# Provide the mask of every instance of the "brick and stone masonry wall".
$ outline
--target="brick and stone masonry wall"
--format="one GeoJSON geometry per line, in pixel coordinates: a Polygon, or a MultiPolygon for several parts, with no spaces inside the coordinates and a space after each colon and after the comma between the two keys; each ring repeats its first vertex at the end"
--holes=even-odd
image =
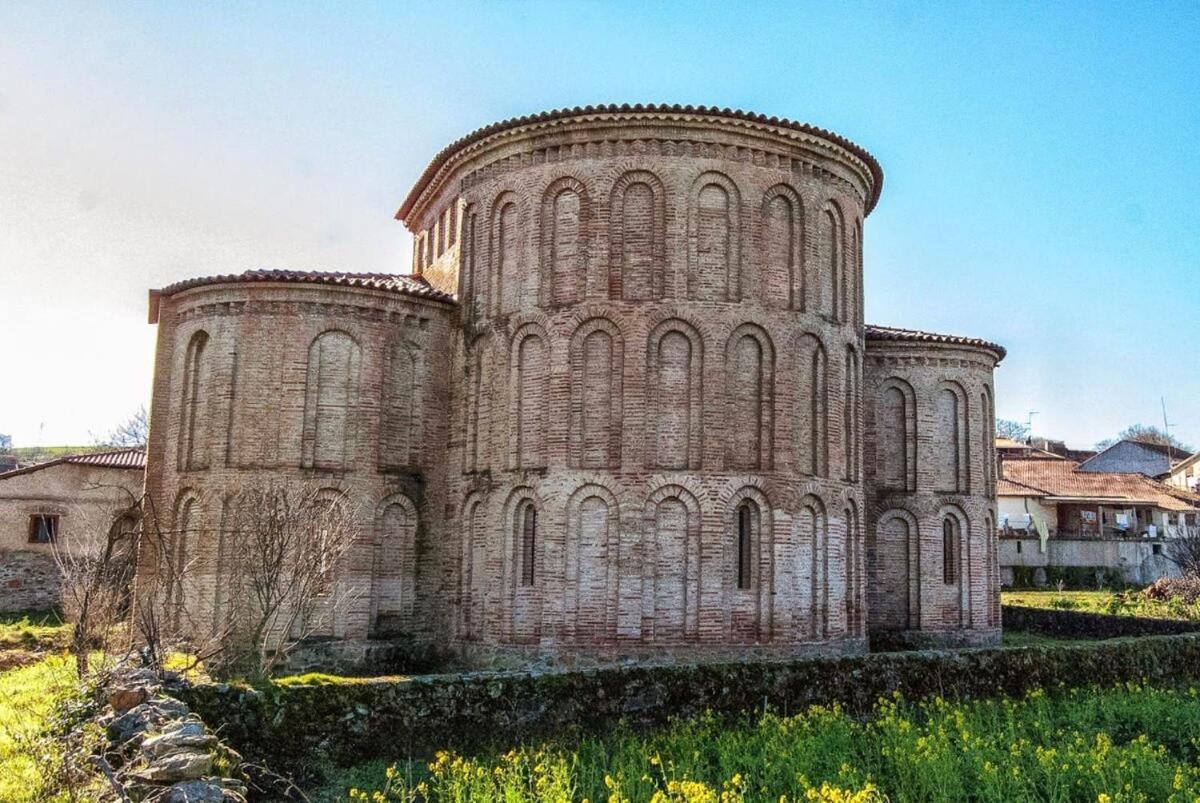
{"type": "Polygon", "coordinates": [[[47,610],[59,606],[59,572],[51,553],[25,550],[0,549],[0,613],[47,610]]]}
{"type": "MultiPolygon", "coordinates": [[[[328,634],[348,638],[413,633],[479,662],[584,661],[629,658],[711,658],[861,651],[867,642],[868,590],[883,582],[867,555],[879,508],[869,486],[865,407],[876,390],[863,384],[873,349],[863,324],[862,224],[878,193],[879,170],[866,154],[831,134],[737,115],[611,111],[509,126],[452,148],[401,210],[415,235],[414,265],[434,286],[458,296],[457,306],[352,287],[212,283],[163,297],[150,448],[151,495],[174,531],[220,531],[222,500],[247,478],[317,478],[361,501],[370,538],[340,575],[367,599],[334,621],[328,634]]],[[[985,518],[991,488],[978,463],[979,396],[998,357],[909,343],[908,357],[946,376],[914,382],[914,485],[906,507],[925,548],[912,564],[920,613],[902,628],[956,642],[997,634],[985,518]],[[944,584],[935,552],[943,507],[953,522],[957,580],[944,584]],[[948,416],[958,429],[928,429],[948,416]],[[956,444],[952,467],[942,444],[956,444]]],[[[189,593],[220,616],[221,549],[216,537],[192,550],[210,563],[189,593]]]]}
{"type": "Polygon", "coordinates": [[[872,341],[867,345],[865,471],[869,493],[866,551],[873,581],[868,606],[872,639],[882,645],[940,643],[996,643],[1000,636],[999,575],[995,526],[995,467],[992,375],[998,356],[992,348],[931,343],[872,341]]]}
{"type": "MultiPolygon", "coordinates": [[[[461,170],[461,192],[430,203],[427,226],[442,226],[448,204],[461,209],[457,242],[461,332],[456,353],[455,417],[451,425],[450,530],[462,553],[456,636],[480,657],[790,654],[861,648],[865,634],[860,440],[863,337],[860,234],[867,190],[845,165],[794,145],[713,125],[702,133],[644,122],[619,133],[582,126],[532,140],[498,144],[494,162],[480,154],[461,170]],[[738,578],[741,517],[748,519],[750,567],[738,578]]],[[[431,276],[445,274],[435,249],[431,276]]]]}
{"type": "MultiPolygon", "coordinates": [[[[380,291],[320,285],[227,283],[201,286],[161,300],[147,484],[159,528],[182,545],[179,559],[188,565],[185,615],[203,633],[228,612],[230,581],[238,556],[221,552],[225,500],[246,484],[304,483],[347,493],[358,519],[360,540],[339,570],[338,582],[350,591],[319,634],[358,640],[376,636],[425,635],[435,632],[449,587],[440,543],[444,536],[446,411],[448,406],[449,320],[447,304],[380,291]]],[[[151,559],[143,557],[139,582],[148,581],[151,559]]]]}

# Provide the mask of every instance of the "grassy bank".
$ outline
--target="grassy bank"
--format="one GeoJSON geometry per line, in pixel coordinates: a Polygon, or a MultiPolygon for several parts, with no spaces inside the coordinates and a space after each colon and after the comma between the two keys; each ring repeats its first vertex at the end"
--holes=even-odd
{"type": "Polygon", "coordinates": [[[1003,604],[1039,608],[1044,608],[1116,615],[1200,621],[1200,604],[1189,604],[1179,599],[1159,600],[1147,598],[1142,591],[1137,589],[1117,592],[1107,591],[1006,591],[1001,594],[1003,604]]]}
{"type": "Polygon", "coordinates": [[[1048,694],[1038,691],[1017,700],[987,700],[956,704],[937,699],[915,704],[896,699],[882,701],[869,719],[855,719],[836,707],[817,707],[795,717],[765,715],[729,721],[704,715],[646,735],[620,729],[608,737],[565,743],[546,742],[501,754],[486,754],[469,759],[444,753],[430,764],[366,764],[340,772],[314,793],[314,800],[521,801],[778,801],[782,800],[893,801],[1077,801],[1192,801],[1200,797],[1200,697],[1196,689],[1170,690],[1131,685],[1107,690],[1084,689],[1048,694]]]}
{"type": "Polygon", "coordinates": [[[54,654],[27,665],[0,672],[0,800],[12,803],[48,799],[51,779],[47,776],[57,757],[55,746],[46,742],[46,735],[57,706],[76,693],[78,688],[73,661],[66,655],[54,654]]]}

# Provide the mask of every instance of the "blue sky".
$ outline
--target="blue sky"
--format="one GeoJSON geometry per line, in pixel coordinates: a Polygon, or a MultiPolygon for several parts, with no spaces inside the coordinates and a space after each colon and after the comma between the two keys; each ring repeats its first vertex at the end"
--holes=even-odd
{"type": "Polygon", "coordinates": [[[0,6],[0,239],[0,427],[21,445],[79,442],[109,430],[149,395],[154,330],[145,323],[146,290],[185,277],[268,266],[408,271],[410,241],[391,214],[429,159],[448,142],[490,121],[545,109],[601,102],[681,102],[736,107],[807,121],[842,133],[875,153],[886,173],[882,200],[865,225],[867,317],[872,322],[987,337],[1010,348],[996,379],[998,415],[1021,419],[1036,409],[1035,430],[1084,447],[1136,421],[1160,424],[1163,395],[1178,436],[1200,447],[1200,200],[1200,4],[787,4],[493,3],[475,4],[119,4],[0,6]]]}

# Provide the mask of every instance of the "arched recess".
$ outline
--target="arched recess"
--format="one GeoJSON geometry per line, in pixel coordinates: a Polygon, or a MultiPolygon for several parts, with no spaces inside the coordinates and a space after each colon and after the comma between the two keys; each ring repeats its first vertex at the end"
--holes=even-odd
{"type": "Polygon", "coordinates": [[[419,521],[417,511],[411,500],[403,494],[395,494],[384,500],[379,507],[376,516],[376,536],[372,566],[371,601],[371,631],[376,637],[411,632],[415,623],[414,616],[416,593],[416,541],[419,521]]]}
{"type": "Polygon", "coordinates": [[[864,284],[863,241],[863,223],[861,218],[856,218],[852,232],[850,280],[853,288],[851,296],[853,311],[851,319],[855,326],[862,326],[864,322],[864,284]]]}
{"type": "Polygon", "coordinates": [[[569,451],[570,464],[574,467],[593,468],[609,468],[620,466],[623,410],[623,376],[624,342],[620,330],[610,319],[597,317],[586,320],[577,327],[571,338],[569,356],[571,397],[569,451]]]}
{"type": "Polygon", "coordinates": [[[689,219],[687,297],[695,300],[740,301],[742,291],[741,264],[740,195],[734,182],[723,174],[709,171],[699,176],[693,185],[689,205],[689,219]]]}
{"type": "Polygon", "coordinates": [[[647,345],[647,388],[645,413],[647,422],[646,463],[649,467],[678,470],[701,467],[703,431],[703,340],[697,329],[687,322],[679,319],[669,319],[656,326],[649,335],[647,345]]]}
{"type": "Polygon", "coordinates": [[[939,384],[936,393],[936,421],[937,435],[935,442],[938,447],[935,452],[937,456],[936,490],[949,493],[968,493],[970,485],[970,450],[968,408],[967,396],[961,385],[952,381],[946,381],[939,384]]]}
{"type": "Polygon", "coordinates": [[[989,510],[984,517],[984,528],[981,535],[985,564],[985,582],[982,590],[984,597],[982,601],[983,619],[982,625],[986,627],[995,627],[999,625],[998,615],[999,587],[999,575],[995,545],[997,538],[992,512],[989,510]]]}
{"type": "Polygon", "coordinates": [[[470,203],[464,210],[462,218],[462,245],[461,250],[462,278],[460,282],[460,297],[469,317],[478,317],[486,313],[489,283],[487,267],[481,256],[481,231],[478,206],[470,203]]]}
{"type": "Polygon", "coordinates": [[[860,387],[861,383],[860,365],[856,348],[848,345],[845,356],[842,375],[843,382],[842,395],[842,444],[843,478],[849,482],[857,482],[859,478],[860,464],[861,433],[860,429],[861,413],[860,387]]]}
{"type": "Polygon", "coordinates": [[[542,196],[540,224],[541,293],[540,302],[544,307],[577,303],[587,297],[590,221],[592,216],[591,203],[585,186],[573,177],[565,176],[552,181],[542,196]]]}
{"type": "Polygon", "coordinates": [[[485,382],[489,340],[487,334],[476,338],[469,345],[467,358],[468,366],[465,412],[465,426],[466,440],[464,454],[464,472],[472,472],[482,470],[487,465],[487,442],[489,433],[490,409],[485,382]]]}
{"type": "Polygon", "coordinates": [[[969,521],[961,509],[953,505],[946,505],[939,510],[938,518],[941,545],[938,584],[942,609],[941,624],[945,626],[958,627],[966,626],[971,621],[971,598],[972,556],[970,546],[971,535],[969,521]]]}
{"type": "Polygon", "coordinates": [[[620,514],[618,502],[610,490],[598,484],[587,484],[577,489],[566,502],[567,522],[563,573],[564,581],[564,623],[567,637],[583,644],[594,644],[609,640],[615,636],[617,607],[623,591],[627,593],[633,589],[620,589],[620,559],[621,549],[620,514]]]}
{"type": "Polygon", "coordinates": [[[489,228],[490,232],[491,293],[493,314],[500,316],[516,311],[524,282],[524,272],[521,265],[522,251],[522,227],[520,218],[521,212],[514,192],[504,192],[497,197],[492,205],[489,228]]]}
{"type": "Polygon", "coordinates": [[[541,615],[541,590],[545,583],[544,544],[539,522],[539,514],[544,506],[529,487],[518,487],[511,493],[505,506],[504,518],[506,534],[505,555],[505,572],[508,588],[506,632],[514,643],[533,643],[540,637],[542,628],[541,615]]]}
{"type": "Polygon", "coordinates": [[[796,391],[795,414],[795,427],[797,466],[798,471],[820,477],[829,477],[829,389],[828,362],[825,349],[820,340],[813,334],[805,334],[798,339],[794,353],[798,381],[796,391]]]}
{"type": "Polygon", "coordinates": [[[828,201],[824,206],[821,213],[819,226],[820,230],[819,251],[820,278],[812,311],[826,315],[839,322],[844,320],[843,305],[845,261],[844,226],[844,219],[840,206],[832,201],[828,201]]]}
{"type": "Polygon", "coordinates": [[[210,394],[212,378],[212,350],[209,345],[210,337],[206,331],[200,330],[191,335],[185,351],[181,401],[181,422],[179,436],[178,465],[179,471],[201,470],[209,467],[209,442],[210,394]]]}
{"type": "Polygon", "coordinates": [[[881,489],[910,492],[916,490],[917,458],[917,424],[916,395],[911,385],[903,379],[891,376],[881,384],[879,400],[875,406],[876,466],[876,480],[881,489]]]}
{"type": "Polygon", "coordinates": [[[516,468],[540,468],[547,464],[548,431],[549,421],[550,341],[544,329],[539,324],[529,323],[520,327],[513,335],[510,348],[510,433],[510,466],[516,468]]]}
{"type": "Polygon", "coordinates": [[[725,531],[723,554],[723,586],[726,592],[727,606],[731,612],[731,636],[738,640],[770,640],[774,635],[774,612],[775,580],[772,568],[775,550],[772,508],[765,494],[755,486],[744,486],[734,493],[725,507],[724,519],[725,531]]]}
{"type": "Polygon", "coordinates": [[[982,484],[984,496],[994,497],[996,492],[995,482],[996,476],[995,443],[994,434],[995,430],[994,413],[990,386],[985,384],[982,388],[980,399],[979,452],[982,465],[982,484]]]}
{"type": "Polygon", "coordinates": [[[348,333],[338,330],[329,330],[318,335],[310,345],[308,357],[303,438],[303,466],[345,471],[353,466],[357,433],[355,411],[358,401],[361,355],[359,344],[348,333]]]}
{"type": "Polygon", "coordinates": [[[865,562],[863,552],[864,541],[857,504],[851,498],[843,510],[844,527],[845,587],[846,634],[851,637],[862,636],[864,621],[864,576],[865,562]]]}
{"type": "Polygon", "coordinates": [[[166,591],[168,623],[177,634],[194,623],[186,610],[194,604],[195,575],[199,573],[203,551],[211,547],[206,541],[204,530],[204,512],[199,496],[192,490],[186,489],[179,492],[176,503],[173,527],[165,541],[165,550],[159,561],[159,569],[163,574],[160,584],[166,591]]]}
{"type": "Polygon", "coordinates": [[[395,469],[419,463],[419,452],[422,446],[422,398],[424,369],[422,352],[414,343],[396,339],[390,344],[387,353],[381,403],[382,415],[379,434],[379,465],[381,469],[395,469]]]}
{"type": "Polygon", "coordinates": [[[804,230],[803,204],[795,189],[785,184],[779,184],[769,189],[764,195],[761,219],[762,262],[759,277],[761,298],[767,307],[802,310],[804,306],[803,234],[804,230]]]}
{"type": "Polygon", "coordinates": [[[921,629],[921,549],[918,522],[912,514],[902,509],[892,509],[881,515],[875,527],[875,536],[868,552],[868,574],[871,579],[869,589],[868,610],[872,629],[887,630],[921,629]]]}
{"type": "Polygon", "coordinates": [[[624,173],[616,180],[610,195],[610,259],[609,294],[611,298],[629,300],[650,300],[663,298],[665,291],[665,264],[666,191],[657,175],[647,171],[635,170],[624,173]]]}
{"type": "Polygon", "coordinates": [[[775,359],[774,348],[768,333],[756,324],[743,324],[733,331],[727,342],[725,358],[726,362],[726,464],[729,468],[770,470],[773,466],[774,426],[774,381],[775,359]]]}
{"type": "Polygon", "coordinates": [[[793,542],[787,546],[789,558],[785,564],[786,583],[782,599],[776,601],[781,610],[789,609],[792,613],[791,630],[794,638],[825,639],[829,634],[829,521],[825,506],[819,497],[809,494],[801,500],[795,522],[793,542]]]}
{"type": "Polygon", "coordinates": [[[695,642],[699,637],[702,520],[700,503],[690,490],[680,485],[665,485],[652,492],[648,498],[645,511],[647,532],[645,578],[643,595],[644,625],[642,634],[643,640],[659,643],[695,642]]]}
{"type": "Polygon", "coordinates": [[[487,574],[487,558],[488,548],[486,536],[487,528],[485,496],[473,492],[463,505],[459,519],[462,533],[462,552],[460,558],[460,609],[462,638],[469,640],[479,640],[485,631],[487,610],[487,590],[490,584],[487,574]]]}

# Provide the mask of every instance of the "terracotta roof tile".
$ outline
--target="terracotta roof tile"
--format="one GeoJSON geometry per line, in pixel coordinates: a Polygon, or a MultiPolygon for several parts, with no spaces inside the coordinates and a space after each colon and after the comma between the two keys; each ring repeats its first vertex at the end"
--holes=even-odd
{"type": "Polygon", "coordinates": [[[916,330],[872,325],[868,324],[865,328],[865,336],[868,341],[883,341],[941,343],[951,345],[960,345],[984,348],[995,352],[1001,361],[1008,354],[1005,348],[995,343],[979,338],[940,334],[916,330]]]}
{"type": "Polygon", "coordinates": [[[325,284],[395,292],[400,294],[425,298],[436,301],[451,303],[455,301],[454,296],[432,287],[424,277],[417,275],[374,273],[304,271],[281,269],[249,270],[242,273],[195,278],[177,282],[154,292],[161,296],[167,296],[196,287],[215,284],[261,282],[325,284]]]}
{"type": "Polygon", "coordinates": [[[1030,495],[1125,500],[1149,503],[1166,510],[1192,510],[1200,507],[1200,496],[1170,486],[1139,474],[1076,471],[1077,463],[1073,461],[1026,460],[1015,459],[1002,461],[1003,477],[998,484],[998,494],[1005,496],[1026,496],[1030,495]],[[1029,488],[1039,493],[1030,494],[1029,488]]]}
{"type": "Polygon", "coordinates": [[[146,462],[145,448],[137,447],[75,454],[63,456],[44,462],[16,469],[0,474],[0,479],[6,479],[11,477],[30,473],[57,465],[68,464],[127,470],[144,470],[146,462]]]}
{"type": "Polygon", "coordinates": [[[865,213],[870,213],[879,198],[883,181],[883,171],[877,160],[861,146],[831,131],[807,124],[745,111],[699,105],[652,104],[604,104],[551,110],[529,115],[511,118],[482,127],[455,141],[436,154],[414,185],[396,215],[398,220],[405,220],[421,194],[440,168],[457,152],[470,145],[500,132],[525,126],[576,117],[631,114],[654,114],[678,117],[724,117],[769,126],[785,128],[820,137],[841,146],[863,160],[875,178],[871,196],[867,201],[865,213]]]}

